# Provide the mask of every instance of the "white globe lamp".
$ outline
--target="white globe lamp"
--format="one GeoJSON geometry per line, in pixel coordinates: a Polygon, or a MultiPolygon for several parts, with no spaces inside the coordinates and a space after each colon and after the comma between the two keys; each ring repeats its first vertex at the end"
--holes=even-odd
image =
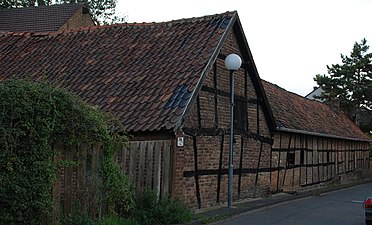
{"type": "Polygon", "coordinates": [[[239,55],[232,53],[234,54],[230,54],[226,57],[225,61],[225,65],[228,70],[233,71],[237,71],[240,67],[242,63],[242,61],[239,55]]]}

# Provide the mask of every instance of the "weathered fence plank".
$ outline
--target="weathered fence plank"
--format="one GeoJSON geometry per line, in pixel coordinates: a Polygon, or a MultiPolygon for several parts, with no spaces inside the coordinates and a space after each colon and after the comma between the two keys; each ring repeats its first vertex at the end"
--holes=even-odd
{"type": "MultiPolygon", "coordinates": [[[[139,143],[139,150],[138,167],[138,175],[137,188],[137,192],[140,193],[144,190],[144,183],[145,157],[145,153],[147,149],[147,143],[141,142],[143,143],[139,143]]],[[[135,171],[130,171],[133,172],[135,171]]]]}
{"type": "Polygon", "coordinates": [[[153,178],[154,174],[153,171],[154,167],[153,164],[154,162],[153,153],[155,145],[154,142],[148,142],[147,156],[147,160],[146,177],[146,185],[152,187],[153,185],[153,178]]]}
{"type": "MultiPolygon", "coordinates": [[[[64,190],[64,212],[65,216],[67,216],[71,214],[72,210],[72,188],[73,180],[72,182],[73,174],[73,168],[70,166],[66,167],[65,168],[65,176],[64,183],[65,181],[64,190]]],[[[72,151],[69,151],[65,149],[65,160],[67,161],[71,161],[73,160],[73,156],[72,151]]]]}
{"type": "Polygon", "coordinates": [[[78,158],[77,177],[77,189],[76,198],[78,199],[80,206],[80,210],[84,210],[84,206],[86,205],[86,200],[84,197],[86,181],[86,158],[87,150],[86,146],[81,146],[78,151],[79,153],[78,158]]]}
{"type": "Polygon", "coordinates": [[[153,191],[154,189],[159,197],[161,193],[161,150],[158,143],[156,143],[154,151],[155,151],[154,169],[154,182],[153,191]]]}
{"type": "Polygon", "coordinates": [[[170,142],[163,142],[163,145],[162,150],[164,154],[163,161],[163,165],[162,178],[163,180],[162,195],[169,193],[170,185],[170,177],[171,161],[172,163],[171,157],[171,153],[170,142]]]}
{"type": "MultiPolygon", "coordinates": [[[[53,221],[57,221],[59,219],[61,207],[60,202],[61,204],[61,177],[59,172],[56,177],[56,179],[53,185],[52,195],[53,201],[53,215],[52,219],[53,221]]],[[[53,158],[53,163],[56,165],[61,159],[62,146],[53,145],[53,150],[57,152],[57,153],[54,159],[53,158]]]]}

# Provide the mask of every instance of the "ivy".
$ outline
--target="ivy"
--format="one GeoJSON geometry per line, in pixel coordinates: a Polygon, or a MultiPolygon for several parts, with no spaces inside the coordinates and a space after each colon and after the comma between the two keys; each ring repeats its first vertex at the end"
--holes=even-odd
{"type": "Polygon", "coordinates": [[[41,83],[36,83],[20,80],[8,80],[0,83],[0,220],[0,224],[39,224],[43,216],[51,212],[53,203],[51,193],[52,186],[57,174],[58,166],[78,166],[78,162],[65,161],[55,164],[52,159],[57,154],[52,149],[52,142],[69,146],[103,143],[104,153],[100,172],[103,179],[106,204],[110,214],[122,214],[130,211],[134,204],[132,187],[128,179],[120,169],[114,158],[117,149],[124,146],[127,141],[120,123],[111,116],[99,110],[84,103],[77,97],[64,90],[41,83]]]}
{"type": "Polygon", "coordinates": [[[69,167],[74,168],[78,167],[79,164],[80,163],[74,160],[60,160],[58,163],[58,165],[60,168],[65,167],[69,167]]]}

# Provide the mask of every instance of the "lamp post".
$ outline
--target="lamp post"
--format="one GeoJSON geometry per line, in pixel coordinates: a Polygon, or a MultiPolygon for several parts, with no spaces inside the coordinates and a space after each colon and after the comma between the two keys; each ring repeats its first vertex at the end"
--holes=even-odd
{"type": "Polygon", "coordinates": [[[229,166],[228,187],[228,208],[232,208],[233,194],[232,192],[233,188],[233,151],[234,129],[234,72],[238,70],[240,67],[242,62],[240,57],[236,54],[231,54],[227,56],[225,60],[225,64],[226,68],[230,71],[230,139],[229,160],[229,166]]]}

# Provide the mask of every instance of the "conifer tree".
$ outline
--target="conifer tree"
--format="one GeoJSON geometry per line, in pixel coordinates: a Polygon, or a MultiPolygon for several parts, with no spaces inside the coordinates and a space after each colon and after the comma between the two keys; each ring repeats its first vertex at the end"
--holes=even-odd
{"type": "Polygon", "coordinates": [[[370,128],[362,127],[365,131],[371,131],[371,122],[372,96],[372,53],[368,52],[369,48],[366,39],[362,39],[360,43],[356,42],[355,43],[349,56],[341,54],[342,64],[337,64],[327,65],[328,74],[318,74],[314,79],[324,92],[318,97],[328,103],[332,103],[337,102],[341,110],[350,116],[350,118],[357,122],[366,120],[370,120],[363,123],[370,128]],[[364,114],[363,118],[360,116],[364,114]]]}

